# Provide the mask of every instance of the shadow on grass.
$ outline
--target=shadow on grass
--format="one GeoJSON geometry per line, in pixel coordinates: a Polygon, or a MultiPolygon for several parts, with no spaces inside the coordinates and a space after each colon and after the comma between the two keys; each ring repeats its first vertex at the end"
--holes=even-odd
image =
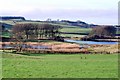
{"type": "Polygon", "coordinates": [[[47,39],[41,39],[39,40],[28,40],[26,41],[35,42],[51,42],[55,40],[47,39]]]}
{"type": "MultiPolygon", "coordinates": [[[[53,55],[75,55],[75,54],[67,54],[55,53],[30,53],[26,52],[22,53],[23,52],[19,53],[11,53],[13,54],[17,54],[29,56],[47,56],[50,55],[48,56],[53,55]]],[[[76,56],[77,55],[78,55],[77,53],[76,56]]],[[[80,55],[81,54],[79,54],[79,55],[80,55]]]]}
{"type": "Polygon", "coordinates": [[[25,52],[27,53],[11,53],[13,54],[17,54],[29,56],[43,56],[48,55],[50,54],[45,54],[33,53],[29,53],[25,52]]]}

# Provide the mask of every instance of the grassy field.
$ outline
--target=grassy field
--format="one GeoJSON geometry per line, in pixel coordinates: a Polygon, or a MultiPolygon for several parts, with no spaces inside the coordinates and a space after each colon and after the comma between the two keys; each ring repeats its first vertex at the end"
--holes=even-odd
{"type": "Polygon", "coordinates": [[[120,34],[120,30],[118,30],[117,29],[116,34],[120,34]]]}
{"type": "Polygon", "coordinates": [[[79,33],[88,33],[93,29],[89,28],[85,28],[73,27],[69,28],[65,27],[61,29],[61,32],[66,32],[79,33]]]}
{"type": "Polygon", "coordinates": [[[12,25],[16,25],[15,24],[12,20],[1,20],[0,22],[12,25]]]}
{"type": "MultiPolygon", "coordinates": [[[[82,28],[75,26],[66,25],[62,24],[56,24],[50,23],[54,25],[59,25],[63,27],[60,31],[62,32],[66,32],[77,33],[88,33],[93,29],[89,28],[82,28]]],[[[34,23],[43,24],[40,22],[34,22],[26,21],[22,21],[14,23],[14,21],[10,20],[5,20],[1,21],[1,22],[9,24],[14,25],[17,23],[34,23]]],[[[82,35],[82,37],[85,35],[71,34],[62,34],[63,37],[81,37],[82,35]]],[[[10,33],[3,33],[3,35],[1,36],[6,37],[10,37],[10,33]]]]}
{"type": "MultiPolygon", "coordinates": [[[[59,25],[63,27],[60,31],[62,32],[73,33],[83,33],[81,34],[61,34],[62,37],[84,37],[85,35],[83,34],[87,34],[91,32],[92,30],[92,28],[83,28],[75,26],[72,26],[64,24],[57,24],[51,23],[49,24],[55,25],[59,25]]],[[[41,24],[45,22],[38,22],[32,21],[34,22],[30,21],[19,21],[15,23],[13,22],[15,21],[9,20],[4,20],[1,22],[9,24],[14,25],[17,23],[34,23],[41,24]]],[[[3,35],[1,36],[6,37],[10,37],[10,33],[3,33],[3,35]]],[[[120,31],[117,31],[116,34],[120,34],[120,31]]]]}
{"type": "Polygon", "coordinates": [[[83,35],[75,34],[61,34],[62,37],[83,37],[87,35],[83,35]]]}
{"type": "Polygon", "coordinates": [[[2,35],[0,36],[5,37],[10,37],[12,35],[8,32],[2,32],[2,35]]]}
{"type": "MultiPolygon", "coordinates": [[[[89,33],[91,33],[89,32],[93,29],[89,28],[85,28],[73,27],[65,27],[60,30],[62,32],[75,33],[86,33],[84,34],[89,33]]],[[[86,35],[76,34],[61,34],[61,36],[66,37],[84,37],[86,35]]]]}
{"type": "Polygon", "coordinates": [[[4,53],[2,54],[3,60],[3,77],[6,78],[42,78],[117,78],[118,76],[118,55],[116,54],[68,54],[31,54],[26,55],[16,54],[8,53],[4,53]]]}

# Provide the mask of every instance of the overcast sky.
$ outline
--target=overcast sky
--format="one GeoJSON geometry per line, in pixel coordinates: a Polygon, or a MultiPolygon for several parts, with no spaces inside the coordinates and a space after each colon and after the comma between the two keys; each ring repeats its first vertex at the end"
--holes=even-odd
{"type": "Polygon", "coordinates": [[[118,1],[120,0],[0,0],[0,16],[23,16],[27,19],[42,20],[46,20],[47,18],[51,18],[53,20],[58,20],[56,19],[65,20],[79,20],[84,21],[91,24],[91,23],[96,24],[118,24],[118,1]]]}

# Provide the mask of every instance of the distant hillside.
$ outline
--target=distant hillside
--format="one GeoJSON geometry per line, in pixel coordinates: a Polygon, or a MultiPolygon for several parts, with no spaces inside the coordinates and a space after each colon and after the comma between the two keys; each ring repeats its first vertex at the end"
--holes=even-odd
{"type": "MultiPolygon", "coordinates": [[[[112,26],[117,28],[117,32],[115,33],[120,34],[120,30],[119,25],[113,25],[115,26],[111,25],[100,25],[90,24],[83,21],[77,20],[77,21],[63,20],[50,20],[52,19],[45,21],[39,21],[31,20],[27,20],[23,17],[19,16],[14,17],[16,16],[11,17],[13,16],[3,16],[1,17],[0,18],[1,19],[3,20],[1,21],[0,21],[2,25],[3,26],[1,26],[3,30],[8,30],[12,28],[12,26],[18,23],[40,23],[38,24],[45,23],[49,23],[55,25],[59,25],[63,27],[62,32],[66,32],[65,33],[67,32],[68,34],[68,31],[72,33],[75,32],[73,33],[78,33],[83,31],[81,29],[85,28],[88,29],[88,30],[93,28],[93,27],[108,26],[112,26]]],[[[85,35],[87,31],[87,35],[88,33],[88,32],[87,30],[85,33],[85,35]]]]}
{"type": "Polygon", "coordinates": [[[75,26],[82,27],[86,28],[90,26],[86,23],[82,21],[69,21],[63,20],[60,22],[65,22],[69,24],[67,25],[75,26]]]}
{"type": "Polygon", "coordinates": [[[89,24],[88,23],[78,20],[79,21],[74,21],[64,20],[58,21],[54,21],[50,20],[52,21],[45,21],[47,22],[56,24],[60,24],[64,25],[73,26],[84,28],[90,28],[98,26],[99,25],[89,24]]]}
{"type": "Polygon", "coordinates": [[[25,18],[23,17],[14,17],[10,16],[6,16],[4,17],[0,17],[0,20],[25,20],[25,18]]]}
{"type": "Polygon", "coordinates": [[[0,21],[0,28],[2,28],[2,30],[8,30],[12,28],[12,25],[4,23],[1,23],[0,21]]]}

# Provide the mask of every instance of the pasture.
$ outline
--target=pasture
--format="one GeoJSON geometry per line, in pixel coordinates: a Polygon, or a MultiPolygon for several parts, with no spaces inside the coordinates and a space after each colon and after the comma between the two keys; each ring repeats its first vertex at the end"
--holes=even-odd
{"type": "Polygon", "coordinates": [[[2,73],[4,78],[40,78],[117,78],[118,76],[118,54],[29,54],[31,53],[22,54],[4,53],[2,55],[2,63],[3,70],[2,68],[3,73],[2,73]]]}
{"type": "MultiPolygon", "coordinates": [[[[58,25],[64,27],[59,31],[63,32],[72,33],[85,33],[85,34],[90,32],[92,29],[90,28],[83,28],[75,26],[72,26],[64,24],[60,23],[62,24],[59,24],[49,23],[53,25],[58,25]]],[[[6,20],[2,20],[4,21],[0,21],[7,24],[14,25],[18,23],[20,24],[21,23],[33,23],[42,24],[45,22],[41,22],[29,21],[18,21],[6,20]]],[[[62,37],[82,37],[86,35],[81,34],[83,35],[79,34],[61,34],[62,37]]],[[[6,32],[2,33],[2,36],[5,37],[10,37],[10,32],[6,32]]]]}
{"type": "Polygon", "coordinates": [[[76,33],[88,33],[93,29],[89,28],[85,28],[73,27],[69,28],[71,27],[66,28],[68,27],[65,27],[61,29],[61,32],[65,32],[76,33]]]}
{"type": "Polygon", "coordinates": [[[90,33],[90,32],[92,29],[91,28],[79,28],[79,27],[64,27],[60,30],[62,32],[72,33],[72,34],[61,34],[62,37],[84,37],[85,35],[82,34],[87,34],[90,33]],[[77,33],[77,34],[73,34],[73,33],[77,33]],[[79,33],[79,34],[78,34],[79,33]]]}
{"type": "Polygon", "coordinates": [[[62,37],[81,37],[81,38],[87,35],[83,35],[75,34],[61,34],[62,37]]]}

